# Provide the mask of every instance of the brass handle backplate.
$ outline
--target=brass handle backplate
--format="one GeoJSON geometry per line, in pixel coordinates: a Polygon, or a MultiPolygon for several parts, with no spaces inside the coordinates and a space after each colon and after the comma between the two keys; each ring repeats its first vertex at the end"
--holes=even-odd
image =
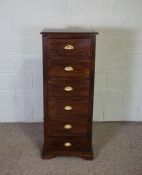
{"type": "Polygon", "coordinates": [[[64,127],[66,129],[71,129],[72,127],[73,126],[69,124],[65,124],[64,127]]]}
{"type": "Polygon", "coordinates": [[[64,109],[65,110],[70,111],[68,110],[72,110],[72,107],[70,106],[65,106],[64,109]]]}
{"type": "Polygon", "coordinates": [[[71,86],[67,86],[63,89],[68,92],[70,91],[73,91],[73,88],[71,86]]]}
{"type": "Polygon", "coordinates": [[[65,147],[69,147],[73,145],[69,142],[65,142],[64,145],[65,147]]]}
{"type": "Polygon", "coordinates": [[[63,69],[66,71],[73,71],[73,67],[69,66],[68,66],[63,69]]]}
{"type": "Polygon", "coordinates": [[[75,48],[71,45],[67,45],[63,48],[66,50],[71,50],[75,48]]]}

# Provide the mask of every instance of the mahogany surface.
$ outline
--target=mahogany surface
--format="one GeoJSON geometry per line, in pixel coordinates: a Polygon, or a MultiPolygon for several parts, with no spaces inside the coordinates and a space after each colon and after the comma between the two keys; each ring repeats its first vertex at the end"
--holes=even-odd
{"type": "Polygon", "coordinates": [[[95,64],[95,58],[96,32],[80,32],[82,33],[76,32],[54,32],[44,31],[41,32],[42,36],[43,54],[43,80],[44,84],[43,88],[44,102],[44,142],[42,156],[43,159],[49,159],[58,156],[79,156],[84,159],[89,160],[93,160],[92,139],[92,125],[93,103],[94,80],[95,64]],[[70,71],[66,71],[65,67],[70,67],[73,69],[70,71]],[[65,87],[71,87],[71,90],[67,91],[66,92],[65,87]],[[70,128],[66,128],[67,124],[70,128]],[[70,45],[71,49],[67,46],[70,45]]]}

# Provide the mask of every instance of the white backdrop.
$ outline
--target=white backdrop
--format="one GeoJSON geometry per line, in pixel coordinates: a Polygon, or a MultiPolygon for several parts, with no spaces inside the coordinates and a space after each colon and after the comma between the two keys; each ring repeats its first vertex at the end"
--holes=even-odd
{"type": "Polygon", "coordinates": [[[70,30],[76,28],[82,28],[88,30],[97,30],[100,34],[97,38],[96,71],[95,91],[94,120],[101,121],[114,121],[118,120],[137,121],[142,121],[142,0],[54,0],[1,0],[0,3],[0,122],[37,122],[43,120],[42,99],[42,60],[41,39],[41,35],[39,34],[43,28],[66,28],[70,30]]]}

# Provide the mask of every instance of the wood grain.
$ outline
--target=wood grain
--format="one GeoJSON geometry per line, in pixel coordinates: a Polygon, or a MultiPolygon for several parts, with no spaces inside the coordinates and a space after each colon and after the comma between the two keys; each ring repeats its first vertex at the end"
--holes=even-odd
{"type": "Polygon", "coordinates": [[[43,80],[44,84],[43,88],[44,98],[44,143],[43,147],[42,158],[47,159],[52,158],[56,156],[62,155],[69,156],[79,156],[84,159],[89,160],[93,160],[92,139],[92,125],[93,103],[94,80],[95,62],[95,57],[96,33],[71,33],[47,32],[42,32],[43,54],[43,80]],[[73,91],[69,92],[64,91],[65,86],[71,86],[73,89],[73,91]],[[64,70],[67,65],[73,67],[73,71],[68,72],[64,70]],[[69,44],[72,45],[74,49],[68,50],[64,49],[64,47],[69,44]],[[65,124],[69,124],[73,127],[67,131],[64,127],[65,124]],[[64,144],[66,142],[71,142],[71,147],[65,147],[64,144]],[[67,112],[64,108],[66,106],[70,106],[73,108],[67,112]]]}
{"type": "Polygon", "coordinates": [[[90,39],[71,39],[65,38],[67,39],[48,39],[47,47],[48,51],[48,54],[51,55],[56,55],[54,56],[59,55],[83,55],[90,56],[91,52],[90,50],[91,46],[90,48],[91,43],[90,39]],[[74,48],[70,50],[66,50],[65,47],[66,46],[69,45],[70,45],[74,48]]]}

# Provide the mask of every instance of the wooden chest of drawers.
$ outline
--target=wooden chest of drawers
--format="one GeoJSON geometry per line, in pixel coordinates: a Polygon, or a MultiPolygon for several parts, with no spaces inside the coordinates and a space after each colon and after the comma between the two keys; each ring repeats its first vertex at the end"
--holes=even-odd
{"type": "Polygon", "coordinates": [[[43,71],[44,93],[44,143],[42,156],[45,160],[57,156],[79,156],[85,159],[91,160],[93,159],[92,142],[92,124],[93,102],[94,79],[95,57],[96,33],[73,33],[53,32],[41,31],[42,36],[43,50],[43,71]]]}

